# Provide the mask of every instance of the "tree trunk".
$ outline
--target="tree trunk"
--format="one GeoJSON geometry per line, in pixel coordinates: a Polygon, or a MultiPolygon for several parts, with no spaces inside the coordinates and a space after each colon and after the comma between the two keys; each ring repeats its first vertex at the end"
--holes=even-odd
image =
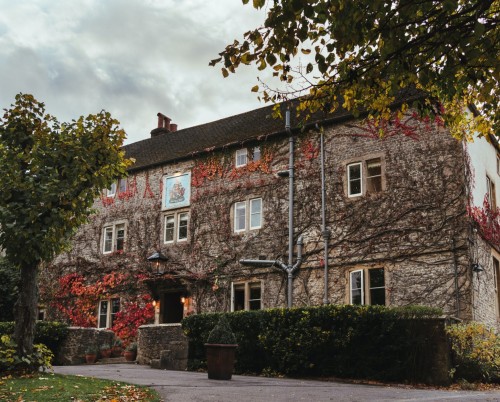
{"type": "Polygon", "coordinates": [[[18,353],[22,356],[32,353],[36,319],[38,299],[38,264],[34,263],[31,265],[22,264],[21,269],[21,276],[19,297],[16,303],[15,310],[15,327],[14,338],[17,344],[18,353]]]}

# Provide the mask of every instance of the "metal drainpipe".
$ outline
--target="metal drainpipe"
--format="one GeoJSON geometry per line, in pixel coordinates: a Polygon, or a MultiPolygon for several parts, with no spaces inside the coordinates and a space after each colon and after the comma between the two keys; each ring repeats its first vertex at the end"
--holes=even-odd
{"type": "Polygon", "coordinates": [[[454,279],[455,285],[456,307],[456,318],[460,318],[460,303],[459,294],[458,273],[458,263],[456,253],[456,245],[454,237],[451,241],[452,243],[452,249],[454,264],[454,279]]]}
{"type": "Polygon", "coordinates": [[[293,249],[294,243],[293,239],[294,231],[294,202],[293,198],[294,194],[294,138],[290,126],[290,109],[287,107],[286,114],[285,128],[289,136],[289,239],[288,262],[288,274],[287,278],[288,284],[288,288],[287,307],[292,308],[293,275],[293,249]]]}
{"type": "Polygon", "coordinates": [[[321,154],[321,187],[322,209],[322,232],[324,243],[324,293],[323,304],[329,304],[328,293],[328,245],[330,237],[330,233],[326,226],[326,197],[325,174],[324,145],[324,139],[323,130],[321,130],[320,138],[321,154]]]}

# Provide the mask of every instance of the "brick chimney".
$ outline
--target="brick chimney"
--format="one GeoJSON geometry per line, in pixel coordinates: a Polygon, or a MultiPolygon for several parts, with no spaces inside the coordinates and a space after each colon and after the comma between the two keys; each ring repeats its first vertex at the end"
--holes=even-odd
{"type": "Polygon", "coordinates": [[[158,113],[157,115],[158,119],[158,126],[149,133],[151,133],[151,137],[155,137],[164,134],[171,132],[177,131],[177,124],[171,124],[171,119],[163,114],[162,113],[158,113]]]}

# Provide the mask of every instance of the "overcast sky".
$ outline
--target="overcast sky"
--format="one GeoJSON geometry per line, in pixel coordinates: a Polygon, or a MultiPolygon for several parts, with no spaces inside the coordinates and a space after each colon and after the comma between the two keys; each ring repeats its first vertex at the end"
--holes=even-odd
{"type": "Polygon", "coordinates": [[[13,102],[15,95],[20,92],[33,94],[39,101],[45,102],[47,111],[63,122],[105,109],[120,121],[128,136],[127,143],[147,138],[157,123],[156,113],[162,112],[182,129],[264,106],[249,89],[257,83],[257,76],[266,77],[254,67],[246,67],[228,78],[223,78],[218,67],[209,67],[207,63],[235,39],[242,39],[243,33],[262,24],[266,10],[257,11],[250,5],[243,6],[240,0],[0,0],[0,108],[6,108],[13,102]]]}

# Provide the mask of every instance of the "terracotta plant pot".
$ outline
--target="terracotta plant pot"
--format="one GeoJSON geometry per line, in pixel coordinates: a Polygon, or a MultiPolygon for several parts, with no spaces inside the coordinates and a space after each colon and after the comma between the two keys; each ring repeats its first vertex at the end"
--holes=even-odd
{"type": "Polygon", "coordinates": [[[110,358],[111,356],[112,350],[110,349],[105,349],[100,351],[102,358],[110,358]]]}
{"type": "Polygon", "coordinates": [[[234,367],[235,356],[235,352],[238,345],[236,344],[205,344],[206,349],[208,372],[208,378],[218,380],[231,380],[234,367]]]}
{"type": "Polygon", "coordinates": [[[97,358],[97,354],[86,354],[85,356],[86,362],[87,364],[91,364],[95,363],[97,358]]]}
{"type": "Polygon", "coordinates": [[[115,357],[120,357],[122,355],[123,349],[121,346],[114,346],[112,349],[112,356],[115,357]]]}
{"type": "Polygon", "coordinates": [[[126,351],[124,352],[124,356],[126,360],[127,361],[135,361],[137,353],[136,351],[126,351]]]}

